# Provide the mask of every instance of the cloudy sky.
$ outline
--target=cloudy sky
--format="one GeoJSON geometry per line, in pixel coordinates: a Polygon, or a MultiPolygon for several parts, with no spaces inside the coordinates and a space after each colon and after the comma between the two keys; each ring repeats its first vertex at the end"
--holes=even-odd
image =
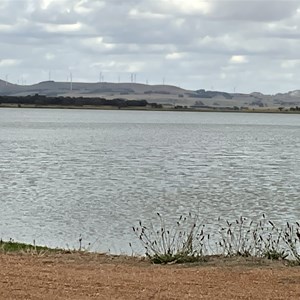
{"type": "Polygon", "coordinates": [[[0,77],[14,83],[29,84],[47,80],[68,81],[72,72],[73,81],[98,82],[102,72],[103,81],[122,82],[130,82],[132,73],[136,74],[136,82],[154,84],[167,83],[190,89],[211,89],[232,92],[247,92],[258,91],[271,94],[300,89],[300,1],[275,0],[102,0],[0,0],[0,77]]]}

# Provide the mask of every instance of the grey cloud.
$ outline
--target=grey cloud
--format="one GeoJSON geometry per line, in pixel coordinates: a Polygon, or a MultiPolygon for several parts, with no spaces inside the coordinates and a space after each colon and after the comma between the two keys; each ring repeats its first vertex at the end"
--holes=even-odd
{"type": "Polygon", "coordinates": [[[0,1],[1,4],[0,9],[0,24],[7,24],[12,25],[16,24],[17,21],[19,17],[24,15],[24,12],[26,12],[27,4],[25,1],[17,1],[4,0],[0,1]]]}
{"type": "Polygon", "coordinates": [[[35,0],[12,1],[2,0],[0,4],[0,59],[18,60],[18,64],[0,68],[0,78],[9,73],[11,80],[16,81],[19,74],[26,74],[29,83],[47,79],[48,70],[52,69],[55,80],[65,80],[70,68],[74,73],[74,80],[91,81],[98,77],[99,70],[105,72],[106,79],[116,80],[118,74],[125,79],[132,70],[138,73],[138,80],[161,83],[162,77],[166,77],[166,82],[180,85],[187,88],[214,88],[230,91],[235,84],[245,91],[260,90],[264,92],[276,92],[279,86],[283,89],[297,88],[300,72],[295,66],[300,53],[299,38],[300,14],[298,1],[207,1],[207,11],[195,0],[163,0],[159,1],[141,0],[58,0],[50,1],[47,7],[43,7],[43,1],[35,0]]]}
{"type": "Polygon", "coordinates": [[[296,13],[296,9],[300,6],[298,1],[284,1],[280,0],[264,1],[235,0],[230,0],[228,1],[218,1],[212,2],[212,10],[209,14],[209,17],[215,18],[236,20],[240,20],[244,21],[247,20],[264,22],[269,21],[276,21],[284,19],[292,16],[296,13]]]}
{"type": "Polygon", "coordinates": [[[57,8],[59,7],[50,6],[50,8],[46,10],[43,10],[39,8],[34,11],[31,15],[31,21],[42,23],[57,24],[74,24],[77,22],[78,18],[77,14],[73,11],[68,11],[57,8]]]}

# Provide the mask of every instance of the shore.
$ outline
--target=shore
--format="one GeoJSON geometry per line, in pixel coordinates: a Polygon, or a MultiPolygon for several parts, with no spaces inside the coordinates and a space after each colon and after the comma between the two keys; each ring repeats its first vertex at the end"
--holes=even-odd
{"type": "Polygon", "coordinates": [[[259,299],[300,299],[300,267],[296,266],[292,267],[284,261],[274,261],[240,257],[230,258],[211,257],[208,262],[194,264],[170,265],[154,265],[144,258],[124,256],[117,256],[80,252],[36,252],[19,252],[0,253],[0,299],[123,299],[259,299]]]}
{"type": "Polygon", "coordinates": [[[260,113],[283,114],[300,114],[300,111],[280,110],[277,108],[256,108],[235,110],[233,109],[209,108],[181,108],[165,107],[161,108],[143,107],[125,107],[119,108],[115,106],[99,106],[85,105],[81,106],[69,105],[44,105],[22,104],[21,105],[15,104],[0,104],[0,108],[30,108],[30,109],[34,108],[39,109],[70,109],[93,110],[111,110],[148,111],[157,111],[162,112],[166,111],[170,112],[174,111],[181,112],[222,112],[227,113],[225,112],[236,113],[260,113]]]}

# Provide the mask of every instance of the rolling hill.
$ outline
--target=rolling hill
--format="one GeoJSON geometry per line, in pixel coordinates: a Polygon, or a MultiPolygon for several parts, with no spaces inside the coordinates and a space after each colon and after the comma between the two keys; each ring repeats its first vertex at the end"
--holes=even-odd
{"type": "Polygon", "coordinates": [[[0,80],[0,95],[4,96],[24,96],[37,94],[54,97],[58,96],[71,97],[100,97],[110,99],[121,98],[131,100],[145,100],[171,106],[178,105],[200,107],[245,107],[253,108],[258,107],[291,107],[300,106],[300,90],[292,91],[285,93],[270,95],[266,95],[256,92],[250,94],[234,93],[227,93],[219,91],[208,91],[201,89],[195,91],[187,90],[171,85],[149,85],[137,83],[116,83],[102,82],[95,83],[73,82],[64,82],[46,81],[31,85],[20,85],[14,84],[0,80]]]}

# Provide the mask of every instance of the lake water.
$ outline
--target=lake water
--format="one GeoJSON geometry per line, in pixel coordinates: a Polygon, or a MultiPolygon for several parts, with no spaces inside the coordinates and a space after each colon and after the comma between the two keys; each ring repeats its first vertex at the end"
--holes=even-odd
{"type": "Polygon", "coordinates": [[[232,219],[241,215],[256,218],[265,213],[273,220],[279,222],[300,220],[300,115],[268,114],[119,111],[26,109],[0,109],[0,206],[0,237],[19,241],[63,247],[79,247],[78,239],[81,234],[85,246],[90,242],[92,250],[130,253],[128,242],[136,243],[131,227],[141,220],[147,223],[155,219],[156,212],[161,213],[169,223],[183,213],[195,212],[208,224],[214,224],[219,216],[232,219]]]}

